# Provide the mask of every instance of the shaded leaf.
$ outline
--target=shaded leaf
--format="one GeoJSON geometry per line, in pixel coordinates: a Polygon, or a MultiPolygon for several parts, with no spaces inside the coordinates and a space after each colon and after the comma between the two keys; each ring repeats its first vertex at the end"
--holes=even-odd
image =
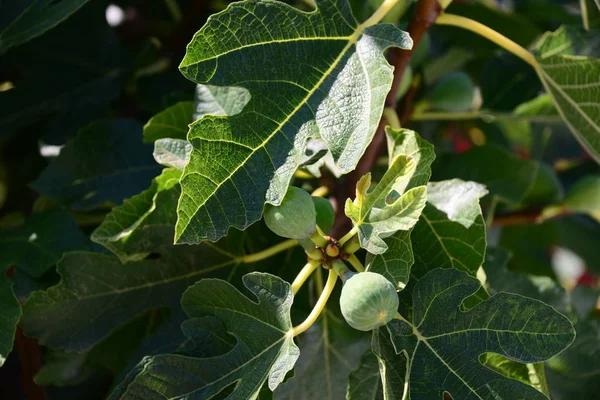
{"type": "Polygon", "coordinates": [[[407,34],[388,24],[369,26],[357,24],[346,0],[320,0],[315,12],[305,13],[279,2],[250,1],[233,3],[224,12],[214,15],[194,37],[180,66],[184,76],[198,83],[245,88],[252,97],[242,112],[232,117],[206,116],[192,125],[188,137],[194,149],[181,181],[183,191],[179,205],[176,238],[177,243],[196,243],[206,239],[213,241],[225,235],[230,226],[243,229],[260,219],[265,202],[277,205],[282,200],[292,176],[302,159],[307,140],[312,137],[322,139],[328,146],[338,167],[345,173],[353,169],[373,136],[383,110],[384,100],[392,80],[392,71],[381,51],[390,46],[411,48],[412,42],[407,34]],[[230,30],[231,35],[222,36],[223,26],[230,30]]]}
{"type": "Polygon", "coordinates": [[[380,377],[383,390],[383,396],[384,400],[403,399],[408,377],[408,359],[404,353],[396,354],[394,346],[390,339],[388,330],[384,327],[373,331],[372,346],[372,350],[377,357],[379,366],[380,377]]]}
{"type": "Polygon", "coordinates": [[[212,244],[203,244],[192,248],[186,247],[166,248],[162,250],[160,257],[127,264],[123,264],[115,257],[95,253],[77,252],[67,253],[58,265],[57,270],[61,277],[60,283],[42,292],[34,292],[24,305],[23,329],[28,335],[39,338],[40,343],[70,351],[84,351],[108,335],[111,331],[149,308],[164,307],[179,308],[179,297],[188,286],[203,276],[227,276],[228,269],[237,263],[239,253],[233,254],[212,244]],[[95,310],[91,319],[90,310],[95,310]]]}
{"type": "Polygon", "coordinates": [[[494,145],[475,146],[467,152],[458,154],[445,154],[438,157],[434,166],[434,180],[440,180],[458,178],[484,184],[490,193],[507,202],[515,204],[520,202],[536,177],[536,164],[532,161],[519,159],[510,154],[506,150],[494,145]],[[481,165],[490,165],[494,168],[481,168],[481,165]]]}
{"type": "Polygon", "coordinates": [[[593,217],[600,222],[600,175],[589,175],[582,178],[573,185],[567,193],[563,202],[564,207],[569,211],[586,213],[593,217]]]}
{"type": "Polygon", "coordinates": [[[455,399],[548,399],[545,395],[533,388],[518,381],[509,379],[483,366],[479,360],[479,355],[490,352],[499,354],[519,362],[528,363],[544,361],[557,354],[570,345],[574,338],[574,330],[569,320],[549,306],[539,301],[508,293],[498,293],[467,311],[460,311],[463,300],[479,290],[479,281],[463,272],[453,269],[437,269],[428,273],[418,282],[412,295],[414,310],[412,320],[395,320],[388,324],[397,353],[404,352],[410,359],[409,395],[412,400],[429,399],[440,399],[446,391],[455,399]]]}
{"type": "Polygon", "coordinates": [[[507,292],[519,294],[540,300],[550,305],[563,312],[567,312],[567,306],[565,296],[565,290],[551,278],[544,276],[539,276],[517,272],[513,272],[507,269],[510,254],[507,250],[500,248],[488,247],[486,251],[486,259],[483,267],[486,274],[489,293],[493,295],[500,292],[507,292]]]}
{"type": "Polygon", "coordinates": [[[349,383],[346,396],[346,399],[351,400],[379,400],[384,399],[382,387],[382,382],[380,377],[378,359],[371,349],[368,349],[363,355],[358,369],[352,372],[349,377],[349,383]]]}
{"type": "Polygon", "coordinates": [[[564,247],[574,252],[583,258],[589,268],[594,271],[599,271],[600,261],[600,254],[597,250],[597,244],[600,233],[600,223],[585,217],[577,215],[571,215],[552,219],[540,224],[530,223],[504,227],[500,235],[499,245],[511,251],[512,255],[508,265],[510,270],[531,273],[537,275],[554,276],[551,266],[551,259],[552,249],[556,246],[564,247]]]}
{"type": "Polygon", "coordinates": [[[593,399],[600,389],[600,323],[596,320],[588,321],[582,320],[575,324],[577,336],[572,345],[565,351],[548,361],[546,371],[552,400],[593,399]]]}
{"type": "Polygon", "coordinates": [[[126,198],[138,193],[145,189],[153,178],[160,173],[160,168],[152,158],[152,145],[142,144],[142,126],[136,122],[131,120],[115,120],[95,123],[80,131],[78,135],[69,141],[60,153],[31,185],[37,191],[47,197],[62,203],[66,203],[76,208],[92,208],[106,203],[119,204],[126,198]]]}
{"type": "Polygon", "coordinates": [[[399,231],[405,231],[411,229],[416,223],[426,202],[427,192],[425,185],[406,190],[412,176],[416,169],[416,161],[409,155],[399,155],[394,160],[380,181],[373,189],[369,191],[371,184],[371,174],[364,175],[356,184],[356,197],[354,201],[347,199],[345,206],[345,213],[352,220],[354,227],[358,229],[358,235],[361,246],[371,253],[380,254],[387,250],[387,246],[383,239],[399,231]]]}
{"type": "Polygon", "coordinates": [[[537,44],[534,50],[537,62],[537,71],[547,92],[551,96],[558,111],[577,139],[590,155],[600,162],[600,106],[597,100],[600,96],[600,59],[590,57],[575,46],[580,46],[570,39],[573,32],[563,27],[554,32],[545,34],[537,44]]]}
{"type": "Polygon", "coordinates": [[[278,388],[275,394],[276,399],[324,399],[335,400],[344,398],[348,384],[348,377],[351,371],[357,367],[362,354],[369,346],[368,336],[358,331],[348,329],[348,325],[330,311],[326,309],[317,323],[298,339],[298,346],[300,350],[300,356],[294,370],[294,377],[289,380],[278,388]]]}
{"type": "Polygon", "coordinates": [[[486,245],[486,236],[485,227],[478,201],[486,192],[484,187],[473,182],[465,182],[458,179],[430,184],[428,190],[432,190],[432,202],[428,202],[419,221],[413,230],[411,237],[415,259],[414,269],[416,276],[420,276],[435,268],[454,268],[465,271],[473,275],[483,263],[486,245]],[[439,210],[438,206],[446,211],[439,210]]]}
{"type": "Polygon", "coordinates": [[[235,335],[236,346],[225,354],[208,358],[198,358],[175,355],[160,355],[145,360],[138,373],[119,398],[124,399],[136,398],[159,399],[184,396],[198,398],[211,398],[236,383],[228,397],[232,399],[255,399],[264,383],[268,382],[269,389],[274,390],[283,380],[287,372],[292,369],[299,355],[299,350],[289,333],[292,327],[290,313],[292,294],[290,285],[277,277],[262,273],[252,273],[244,276],[243,283],[252,294],[252,298],[248,298],[227,282],[210,279],[201,280],[187,290],[182,299],[182,304],[188,316],[198,318],[213,314],[221,320],[226,331],[235,335]]]}
{"type": "Polygon", "coordinates": [[[7,272],[5,267],[0,266],[0,308],[2,311],[0,314],[0,368],[4,363],[8,355],[12,349],[14,340],[15,338],[16,326],[21,316],[21,307],[14,295],[11,280],[7,277],[7,272]]]}
{"type": "Polygon", "coordinates": [[[176,220],[176,205],[181,191],[178,183],[181,175],[181,171],[174,169],[165,169],[160,176],[154,179],[149,189],[124,201],[122,205],[114,208],[106,217],[102,224],[92,232],[91,239],[95,242],[101,244],[110,250],[124,262],[140,260],[146,257],[149,253],[160,251],[165,247],[171,247],[173,239],[173,231],[176,220]]]}
{"type": "Polygon", "coordinates": [[[180,102],[167,108],[151,118],[144,126],[143,131],[143,138],[144,142],[153,142],[159,139],[168,138],[185,140],[187,135],[189,125],[194,121],[193,116],[194,103],[190,101],[185,102],[180,102]]]}
{"type": "Polygon", "coordinates": [[[394,284],[398,290],[403,290],[410,278],[411,267],[414,263],[414,258],[413,249],[411,243],[411,230],[407,231],[400,231],[389,237],[384,240],[388,248],[386,252],[382,254],[372,255],[368,253],[366,259],[366,271],[375,272],[384,276],[394,284]]]}
{"type": "Polygon", "coordinates": [[[11,47],[24,43],[41,34],[59,24],[85,4],[89,0],[64,0],[59,2],[55,2],[48,0],[30,0],[25,2],[4,3],[0,9],[2,16],[0,20],[0,53],[4,52],[11,47]]]}
{"type": "MultiPolygon", "coordinates": [[[[0,124],[3,128],[0,136],[8,137],[46,115],[55,113],[58,120],[68,121],[69,125],[61,124],[61,135],[65,134],[65,130],[75,132],[89,122],[92,115],[106,115],[106,105],[117,97],[121,90],[121,82],[128,66],[126,55],[119,45],[114,30],[106,22],[105,13],[106,5],[101,2],[91,2],[66,21],[46,34],[20,47],[14,49],[3,56],[2,68],[19,70],[19,75],[14,81],[14,89],[2,93],[0,97],[0,124]],[[80,119],[82,113],[91,115],[78,121],[68,116],[75,114],[80,119]],[[85,36],[81,34],[82,26],[85,26],[85,36]]],[[[32,6],[35,10],[41,4],[48,5],[48,0],[39,0],[32,6]]],[[[75,0],[63,0],[59,3],[75,4],[75,0]]],[[[4,6],[8,2],[3,2],[3,9],[0,13],[0,19],[4,18],[4,6]]],[[[49,125],[49,129],[57,128],[52,120],[49,125]]]]}
{"type": "Polygon", "coordinates": [[[16,229],[0,232],[0,269],[13,264],[32,277],[40,278],[60,259],[63,253],[76,250],[83,250],[89,248],[89,240],[78,227],[70,214],[62,208],[54,208],[47,211],[32,214],[30,218],[26,220],[24,225],[16,229]]]}
{"type": "Polygon", "coordinates": [[[559,115],[552,101],[552,99],[546,92],[533,99],[527,102],[521,104],[514,109],[514,114],[522,116],[557,116],[559,115]]]}

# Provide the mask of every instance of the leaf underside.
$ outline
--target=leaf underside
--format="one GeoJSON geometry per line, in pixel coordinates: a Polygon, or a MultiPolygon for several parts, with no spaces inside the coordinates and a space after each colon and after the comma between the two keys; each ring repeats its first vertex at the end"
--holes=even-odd
{"type": "MultiPolygon", "coordinates": [[[[538,66],[537,71],[548,93],[552,98],[558,111],[577,139],[593,158],[600,163],[600,104],[598,100],[600,96],[600,59],[587,55],[588,51],[574,48],[573,30],[563,27],[554,32],[545,34],[536,45],[535,52],[538,66]]],[[[581,40],[575,43],[580,44],[581,40]]],[[[585,40],[581,37],[577,39],[585,40]]]]}

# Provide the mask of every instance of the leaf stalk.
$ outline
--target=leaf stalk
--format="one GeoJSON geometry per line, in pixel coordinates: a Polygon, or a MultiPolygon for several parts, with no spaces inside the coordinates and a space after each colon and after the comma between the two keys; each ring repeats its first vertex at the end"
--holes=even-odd
{"type": "Polygon", "coordinates": [[[335,286],[338,276],[336,272],[332,268],[329,272],[327,281],[323,290],[315,306],[307,318],[300,324],[296,327],[292,328],[291,333],[294,337],[304,332],[312,326],[316,321],[324,309],[329,298],[335,286]]]}
{"type": "Polygon", "coordinates": [[[468,30],[480,35],[495,43],[501,47],[517,56],[532,66],[537,69],[537,62],[534,56],[527,50],[498,32],[478,22],[468,18],[451,14],[442,14],[436,19],[436,24],[453,26],[468,30]]]}
{"type": "Polygon", "coordinates": [[[266,259],[275,255],[298,245],[298,241],[294,239],[290,239],[279,243],[278,244],[256,253],[251,254],[247,254],[238,258],[237,261],[240,263],[252,263],[260,261],[266,259]]]}
{"type": "Polygon", "coordinates": [[[291,286],[292,288],[292,293],[295,295],[303,285],[305,282],[311,275],[321,264],[319,261],[314,260],[309,262],[303,267],[294,280],[291,286]]]}
{"type": "Polygon", "coordinates": [[[353,266],[356,271],[360,272],[364,272],[365,270],[365,268],[361,261],[357,258],[355,254],[350,254],[347,261],[353,266]]]}

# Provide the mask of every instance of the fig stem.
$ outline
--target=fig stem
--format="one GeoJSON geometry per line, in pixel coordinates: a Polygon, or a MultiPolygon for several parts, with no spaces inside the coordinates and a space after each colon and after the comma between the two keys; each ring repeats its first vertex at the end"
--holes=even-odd
{"type": "Polygon", "coordinates": [[[322,197],[326,196],[329,192],[329,188],[325,186],[320,186],[311,193],[311,196],[320,197],[322,197]]]}
{"type": "Polygon", "coordinates": [[[310,239],[315,245],[319,247],[324,248],[328,245],[328,241],[322,234],[318,226],[317,225],[317,229],[315,232],[310,238],[310,239]]]}
{"type": "Polygon", "coordinates": [[[289,239],[291,240],[286,240],[266,249],[263,250],[256,253],[249,254],[239,257],[236,261],[240,263],[252,263],[260,261],[273,256],[281,252],[289,249],[298,245],[298,241],[294,239],[289,239]]]}
{"type": "Polygon", "coordinates": [[[327,281],[323,290],[315,306],[312,310],[308,317],[300,324],[296,327],[292,328],[291,333],[294,337],[304,332],[312,326],[316,321],[324,309],[329,298],[335,286],[338,276],[336,272],[332,268],[329,272],[327,281]]]}
{"type": "Polygon", "coordinates": [[[319,261],[314,260],[309,262],[303,267],[294,280],[291,286],[292,288],[292,294],[296,294],[310,276],[321,264],[319,261]]]}
{"type": "Polygon", "coordinates": [[[358,228],[359,227],[355,226],[339,240],[339,245],[342,246],[351,239],[358,233],[358,228]]]}
{"type": "Polygon", "coordinates": [[[349,256],[347,260],[355,269],[356,271],[360,272],[364,272],[365,270],[365,268],[361,261],[357,258],[355,254],[349,254],[349,256]]]}
{"type": "Polygon", "coordinates": [[[535,58],[530,52],[516,43],[501,34],[486,26],[478,22],[468,18],[451,14],[442,14],[436,19],[436,24],[441,25],[448,25],[457,27],[471,31],[484,37],[520,58],[534,67],[537,71],[539,67],[535,58]]]}

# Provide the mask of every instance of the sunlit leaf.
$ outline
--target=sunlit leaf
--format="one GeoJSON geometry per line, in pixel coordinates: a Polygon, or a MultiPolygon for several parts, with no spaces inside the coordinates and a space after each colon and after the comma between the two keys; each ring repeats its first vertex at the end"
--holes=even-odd
{"type": "Polygon", "coordinates": [[[425,205],[427,197],[427,191],[425,185],[406,190],[416,169],[416,163],[412,156],[404,154],[396,157],[385,174],[373,189],[369,190],[371,186],[371,174],[364,175],[357,183],[355,201],[348,199],[345,206],[345,212],[358,230],[358,235],[361,246],[371,253],[376,254],[384,253],[388,248],[383,239],[399,231],[407,231],[415,225],[425,205]]]}
{"type": "Polygon", "coordinates": [[[304,13],[282,3],[253,1],[232,3],[226,10],[213,16],[191,41],[180,67],[185,76],[198,83],[245,88],[252,97],[241,113],[232,117],[206,116],[192,125],[188,137],[194,148],[182,178],[182,194],[178,209],[179,220],[176,229],[176,240],[180,243],[195,243],[207,239],[214,241],[223,236],[231,226],[241,229],[260,219],[265,201],[276,205],[282,200],[294,171],[300,164],[308,138],[321,138],[328,146],[338,167],[345,172],[352,170],[373,136],[383,109],[384,100],[392,80],[392,70],[381,53],[387,46],[412,47],[412,42],[407,34],[388,24],[370,26],[357,24],[346,0],[322,0],[317,2],[317,11],[304,13]],[[228,28],[230,35],[222,35],[223,26],[228,28]]]}

